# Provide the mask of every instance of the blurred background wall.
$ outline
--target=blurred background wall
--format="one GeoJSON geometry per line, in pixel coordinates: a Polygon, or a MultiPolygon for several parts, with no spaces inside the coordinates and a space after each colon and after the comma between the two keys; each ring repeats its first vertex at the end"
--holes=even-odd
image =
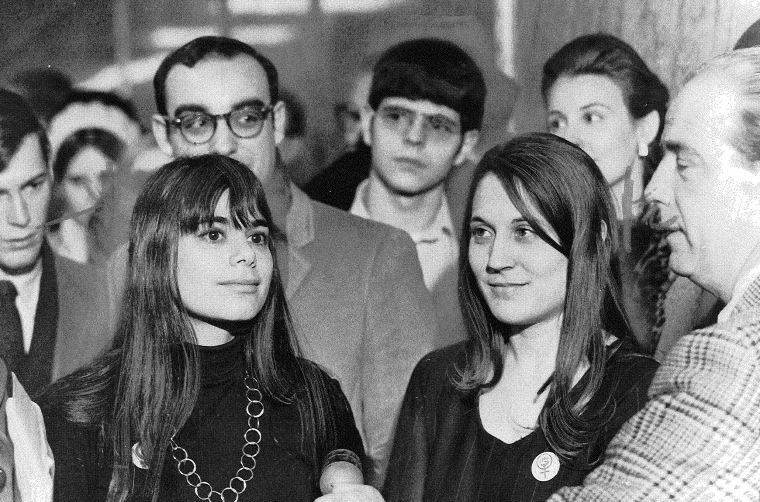
{"type": "Polygon", "coordinates": [[[91,88],[114,89],[134,100],[146,125],[154,107],[150,80],[160,60],[168,51],[201,34],[228,34],[247,41],[272,58],[280,71],[282,84],[305,105],[308,171],[298,175],[306,179],[338,153],[339,142],[333,110],[335,105],[345,99],[353,77],[385,48],[401,39],[419,36],[435,36],[453,39],[470,52],[483,66],[489,86],[484,147],[505,139],[511,133],[543,128],[543,110],[538,90],[542,63],[556,49],[579,34],[602,30],[618,35],[633,45],[674,91],[692,66],[731,47],[743,31],[760,16],[760,0],[0,0],[0,82],[9,83],[18,73],[31,68],[56,68],[68,74],[74,82],[91,88]]]}

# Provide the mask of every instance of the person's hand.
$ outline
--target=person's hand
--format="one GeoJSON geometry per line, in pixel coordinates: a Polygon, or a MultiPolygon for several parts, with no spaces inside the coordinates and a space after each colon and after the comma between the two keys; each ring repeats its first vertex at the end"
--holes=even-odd
{"type": "Polygon", "coordinates": [[[332,492],[316,499],[315,502],[384,502],[383,498],[377,489],[369,485],[347,484],[341,484],[335,486],[332,492]]]}

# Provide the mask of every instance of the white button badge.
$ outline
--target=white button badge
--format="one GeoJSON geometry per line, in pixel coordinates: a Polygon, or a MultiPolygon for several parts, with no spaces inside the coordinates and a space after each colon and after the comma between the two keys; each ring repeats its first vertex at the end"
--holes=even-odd
{"type": "Polygon", "coordinates": [[[556,454],[552,452],[544,452],[536,456],[532,464],[531,470],[533,477],[539,481],[547,481],[553,479],[559,471],[560,463],[556,454]]]}

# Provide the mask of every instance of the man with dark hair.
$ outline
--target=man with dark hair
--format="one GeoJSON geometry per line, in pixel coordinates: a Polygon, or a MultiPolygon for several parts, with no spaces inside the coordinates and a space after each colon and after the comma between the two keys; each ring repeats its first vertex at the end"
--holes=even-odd
{"type": "Polygon", "coordinates": [[[465,337],[457,296],[458,228],[453,223],[446,194],[446,182],[453,169],[466,161],[477,143],[483,116],[486,91],[484,77],[473,59],[461,48],[450,42],[437,39],[416,39],[393,46],[382,55],[374,67],[368,106],[362,110],[363,139],[371,148],[371,168],[369,176],[358,188],[350,213],[394,226],[409,233],[415,243],[427,288],[433,293],[440,325],[442,343],[454,343],[465,337]]]}
{"type": "Polygon", "coordinates": [[[0,355],[30,393],[34,394],[45,385],[86,363],[107,341],[106,333],[101,332],[97,300],[104,297],[102,277],[97,270],[53,255],[45,241],[45,226],[51,193],[52,178],[48,165],[48,142],[44,131],[29,107],[19,95],[0,89],[0,297],[0,355]]]}
{"type": "Polygon", "coordinates": [[[732,51],[709,61],[689,78],[668,109],[662,141],[666,152],[646,190],[648,199],[658,205],[671,252],[670,265],[675,273],[690,279],[727,303],[716,324],[679,337],[651,384],[648,404],[624,425],[607,449],[603,463],[585,479],[583,486],[562,489],[550,501],[760,501],[760,260],[760,48],[732,51]]]}
{"type": "Polygon", "coordinates": [[[44,231],[51,192],[52,177],[48,165],[49,148],[45,132],[29,105],[17,94],[0,88],[0,500],[52,500],[53,480],[53,459],[46,441],[42,416],[38,407],[29,398],[26,392],[33,394],[51,382],[88,362],[109,339],[100,329],[103,312],[98,312],[99,300],[106,296],[102,276],[94,270],[60,257],[54,257],[46,243],[44,231]]]}
{"type": "Polygon", "coordinates": [[[173,156],[194,155],[211,152],[226,154],[246,164],[262,181],[272,213],[277,260],[304,355],[323,366],[337,378],[349,400],[372,463],[367,470],[369,482],[379,487],[381,483],[392,441],[395,423],[407,382],[415,363],[435,345],[436,321],[411,240],[405,234],[390,227],[364,220],[313,201],[292,183],[282,165],[277,149],[284,136],[285,106],[278,98],[277,71],[270,61],[243,42],[223,37],[200,37],[182,47],[164,59],[154,79],[158,113],[152,119],[153,132],[160,149],[173,156]]]}

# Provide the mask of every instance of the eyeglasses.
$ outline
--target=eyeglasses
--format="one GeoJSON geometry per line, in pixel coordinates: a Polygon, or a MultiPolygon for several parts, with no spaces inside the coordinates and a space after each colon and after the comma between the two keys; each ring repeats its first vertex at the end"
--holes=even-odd
{"type": "MultiPolygon", "coordinates": [[[[425,137],[435,142],[441,142],[446,141],[455,136],[459,136],[461,132],[461,125],[446,117],[439,115],[428,115],[419,113],[423,117],[422,127],[425,137]]],[[[411,127],[417,119],[418,112],[410,109],[399,106],[382,106],[377,112],[382,124],[388,129],[400,132],[405,135],[409,133],[411,127]]]]}
{"type": "Polygon", "coordinates": [[[182,112],[176,117],[165,117],[168,124],[177,127],[185,140],[196,145],[206,143],[212,139],[216,131],[218,119],[224,119],[232,133],[239,138],[251,138],[257,136],[261,131],[268,115],[273,111],[273,105],[247,105],[223,114],[211,114],[200,111],[188,111],[182,112]]]}

